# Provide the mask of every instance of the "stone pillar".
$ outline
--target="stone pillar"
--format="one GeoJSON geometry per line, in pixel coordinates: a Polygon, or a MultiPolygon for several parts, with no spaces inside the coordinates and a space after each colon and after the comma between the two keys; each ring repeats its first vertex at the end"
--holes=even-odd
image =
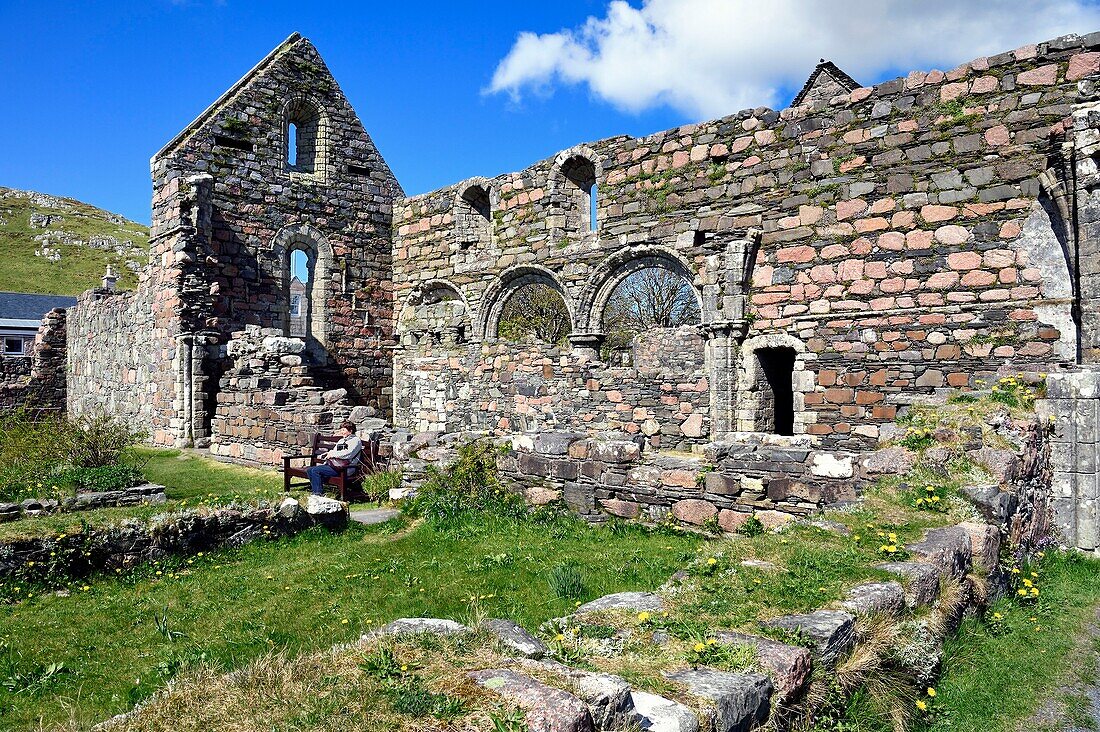
{"type": "Polygon", "coordinates": [[[710,393],[711,439],[716,442],[723,439],[730,433],[736,431],[737,373],[737,363],[740,345],[744,338],[748,323],[744,319],[735,321],[719,321],[704,325],[703,329],[707,335],[706,362],[710,393]]]}
{"type": "Polygon", "coordinates": [[[1054,432],[1051,439],[1052,503],[1055,523],[1067,545],[1100,555],[1100,515],[1098,493],[1100,482],[1100,467],[1098,463],[1098,439],[1100,432],[1100,371],[1090,371],[1050,375],[1047,380],[1047,398],[1038,402],[1037,409],[1041,418],[1053,420],[1054,432]]]}
{"type": "Polygon", "coordinates": [[[568,337],[574,353],[579,356],[594,360],[600,360],[600,349],[607,335],[599,332],[583,332],[581,333],[571,333],[568,337]]]}

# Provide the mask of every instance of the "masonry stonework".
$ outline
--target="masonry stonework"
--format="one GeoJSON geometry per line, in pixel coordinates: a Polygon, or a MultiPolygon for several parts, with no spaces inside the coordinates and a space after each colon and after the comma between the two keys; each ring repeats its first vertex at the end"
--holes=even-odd
{"type": "MultiPolygon", "coordinates": [[[[864,88],[830,63],[819,66],[790,109],[752,109],[639,138],[620,136],[578,145],[518,172],[475,178],[423,195],[406,197],[313,46],[295,33],[155,156],[151,260],[134,295],[84,296],[70,317],[70,410],[107,409],[148,422],[159,444],[208,444],[219,455],[272,463],[299,442],[292,434],[359,407],[407,430],[479,431],[502,437],[547,430],[656,450],[708,450],[711,443],[729,446],[717,464],[790,462],[790,481],[813,498],[848,495],[826,489],[820,471],[876,447],[884,428],[912,403],[936,398],[1012,371],[1045,373],[1100,364],[1100,88],[1100,34],[1068,36],[972,61],[950,71],[919,72],[864,88]],[[608,352],[604,310],[623,281],[653,267],[689,282],[700,322],[676,331],[647,330],[628,349],[608,352]],[[515,343],[500,335],[503,307],[517,290],[535,283],[561,295],[571,330],[561,344],[515,343]],[[307,322],[300,352],[247,355],[232,344],[259,332],[289,337],[290,258],[299,249],[309,262],[307,322]],[[760,457],[762,434],[778,433],[811,462],[760,457]]],[[[592,501],[646,502],[627,488],[593,492],[592,501]]]]}

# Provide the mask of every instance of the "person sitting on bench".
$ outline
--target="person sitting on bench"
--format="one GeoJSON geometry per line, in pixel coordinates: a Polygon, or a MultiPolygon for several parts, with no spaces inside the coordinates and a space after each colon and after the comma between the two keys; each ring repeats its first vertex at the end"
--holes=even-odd
{"type": "Polygon", "coordinates": [[[311,492],[315,495],[323,495],[326,481],[339,475],[350,466],[357,466],[363,444],[359,437],[355,434],[356,426],[353,422],[345,421],[340,426],[338,434],[342,437],[333,448],[320,456],[325,462],[307,468],[306,473],[311,483],[311,492]]]}

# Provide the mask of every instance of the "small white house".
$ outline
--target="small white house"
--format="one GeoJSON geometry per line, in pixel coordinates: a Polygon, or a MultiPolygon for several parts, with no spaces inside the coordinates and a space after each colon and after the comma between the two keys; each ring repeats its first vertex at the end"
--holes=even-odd
{"type": "Polygon", "coordinates": [[[73,307],[76,303],[76,297],[7,292],[0,292],[0,357],[29,357],[32,352],[35,337],[45,315],[52,309],[73,307]]]}

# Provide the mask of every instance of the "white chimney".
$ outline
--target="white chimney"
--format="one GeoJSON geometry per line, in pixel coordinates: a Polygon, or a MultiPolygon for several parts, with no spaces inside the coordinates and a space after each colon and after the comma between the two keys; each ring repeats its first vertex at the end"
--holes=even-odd
{"type": "Polygon", "coordinates": [[[118,277],[114,273],[110,264],[107,264],[106,273],[102,279],[102,289],[111,292],[115,291],[115,289],[118,277]]]}

